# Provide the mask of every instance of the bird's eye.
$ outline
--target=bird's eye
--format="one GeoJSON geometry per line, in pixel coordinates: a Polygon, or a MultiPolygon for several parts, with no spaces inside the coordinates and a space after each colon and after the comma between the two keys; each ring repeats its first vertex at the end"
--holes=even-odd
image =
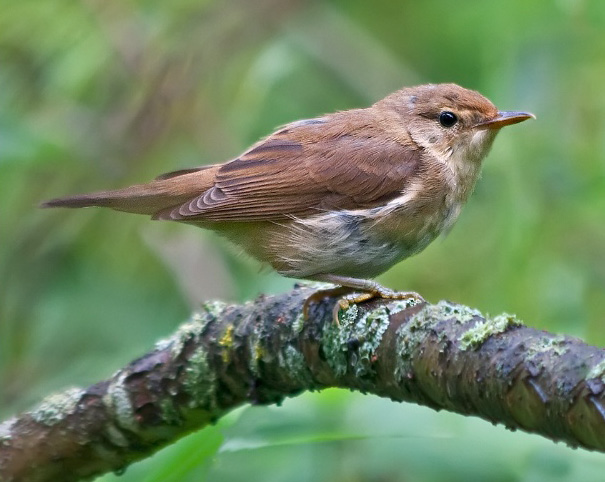
{"type": "Polygon", "coordinates": [[[449,111],[445,111],[440,113],[439,120],[440,124],[444,127],[448,128],[453,126],[457,123],[458,119],[456,115],[452,112],[449,111]]]}

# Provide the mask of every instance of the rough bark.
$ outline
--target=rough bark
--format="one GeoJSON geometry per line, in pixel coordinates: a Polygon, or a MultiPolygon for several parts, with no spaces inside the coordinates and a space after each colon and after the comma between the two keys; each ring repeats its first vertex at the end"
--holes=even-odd
{"type": "Polygon", "coordinates": [[[159,341],[153,350],[128,365],[108,379],[85,389],[72,388],[46,398],[35,408],[0,424],[0,479],[4,481],[29,481],[82,480],[110,471],[119,471],[194,430],[200,429],[242,403],[273,404],[306,390],[342,387],[486,419],[513,429],[520,429],[575,446],[605,452],[605,351],[576,339],[530,329],[508,314],[487,319],[474,309],[447,302],[412,305],[405,302],[378,300],[349,308],[340,314],[340,325],[332,322],[333,297],[310,304],[307,320],[302,317],[302,305],[313,289],[302,286],[284,295],[263,297],[241,306],[209,303],[169,338],[159,341]]]}

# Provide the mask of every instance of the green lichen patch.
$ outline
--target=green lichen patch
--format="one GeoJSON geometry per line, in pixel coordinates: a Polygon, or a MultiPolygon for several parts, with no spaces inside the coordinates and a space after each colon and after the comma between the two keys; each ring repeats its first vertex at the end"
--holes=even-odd
{"type": "Polygon", "coordinates": [[[399,327],[396,333],[396,350],[397,356],[395,372],[396,378],[401,381],[411,376],[412,370],[412,358],[417,347],[421,345],[426,338],[427,334],[433,329],[435,322],[440,320],[442,316],[440,305],[426,305],[406,322],[399,327]]]}
{"type": "Polygon", "coordinates": [[[339,309],[338,314],[339,323],[344,327],[354,324],[357,318],[359,311],[357,304],[350,304],[347,308],[343,308],[339,309]]]}
{"type": "Polygon", "coordinates": [[[345,310],[340,310],[339,314],[340,326],[335,323],[331,323],[324,328],[322,339],[322,347],[327,361],[331,368],[337,376],[341,376],[345,374],[347,370],[346,344],[347,340],[343,330],[354,322],[358,312],[357,305],[352,305],[345,310]]]}
{"type": "Polygon", "coordinates": [[[176,426],[183,424],[183,419],[178,409],[175,405],[174,401],[169,397],[164,397],[159,403],[160,411],[161,409],[162,419],[165,424],[176,426]]]}
{"type": "Polygon", "coordinates": [[[460,338],[460,349],[464,351],[468,349],[476,349],[479,347],[492,336],[504,332],[511,327],[522,325],[522,324],[514,315],[502,314],[491,319],[487,319],[483,322],[477,324],[463,333],[460,338]]]}
{"type": "Polygon", "coordinates": [[[551,353],[558,356],[564,355],[569,349],[567,341],[565,337],[561,335],[556,336],[546,336],[535,339],[526,348],[526,356],[528,360],[531,360],[543,353],[551,353]]]}
{"type": "Polygon", "coordinates": [[[296,317],[292,323],[292,330],[294,334],[299,335],[302,331],[305,325],[305,321],[304,316],[302,312],[300,312],[296,317]]]}
{"type": "Polygon", "coordinates": [[[105,405],[109,411],[114,413],[116,420],[120,426],[136,432],[139,428],[134,416],[134,412],[127,387],[125,385],[125,380],[128,376],[128,372],[122,370],[111,382],[103,399],[105,405]]]}
{"type": "Polygon", "coordinates": [[[0,423],[0,445],[4,445],[9,444],[12,437],[12,430],[17,420],[16,416],[11,418],[4,421],[0,423]]]}
{"type": "Polygon", "coordinates": [[[593,367],[588,373],[586,377],[586,379],[592,379],[599,378],[605,382],[605,360],[603,360],[593,367]]]}
{"type": "MultiPolygon", "coordinates": [[[[207,301],[202,304],[202,308],[205,312],[206,315],[210,315],[211,318],[215,319],[219,317],[228,306],[225,302],[218,300],[214,300],[212,301],[207,301]]],[[[197,315],[204,318],[208,318],[209,317],[201,315],[197,315]]]]}
{"type": "Polygon", "coordinates": [[[221,301],[211,301],[203,303],[201,312],[193,314],[190,320],[180,325],[176,332],[169,337],[158,341],[155,345],[155,350],[163,350],[170,347],[173,357],[177,357],[181,353],[185,343],[189,340],[198,340],[203,334],[208,324],[216,320],[221,315],[228,305],[221,301]]]}
{"type": "Polygon", "coordinates": [[[254,375],[258,377],[261,375],[260,370],[260,366],[265,357],[269,355],[268,352],[263,345],[264,328],[262,323],[253,324],[252,331],[247,338],[247,342],[249,353],[249,369],[254,375]]]}
{"type": "Polygon", "coordinates": [[[298,349],[291,345],[287,345],[279,352],[278,359],[279,364],[289,375],[289,376],[300,381],[301,385],[308,386],[313,380],[304,356],[298,349]]]}
{"type": "Polygon", "coordinates": [[[29,413],[32,418],[37,422],[49,426],[51,426],[61,421],[74,412],[81,398],[86,393],[83,389],[74,387],[66,390],[60,393],[52,394],[44,399],[40,404],[29,413]]]}
{"type": "Polygon", "coordinates": [[[266,352],[262,345],[259,338],[251,338],[249,342],[250,346],[251,355],[249,363],[249,367],[252,373],[256,376],[260,376],[260,364],[264,357],[266,352]]]}
{"type": "Polygon", "coordinates": [[[164,350],[170,348],[173,358],[179,356],[183,349],[185,343],[189,340],[197,340],[203,333],[206,327],[214,318],[205,313],[195,313],[190,320],[180,325],[175,333],[169,337],[158,341],[155,345],[155,350],[164,350]]]}
{"type": "Polygon", "coordinates": [[[337,375],[343,375],[350,367],[359,378],[373,373],[372,366],[376,350],[380,344],[389,324],[389,309],[383,305],[359,316],[360,309],[356,305],[352,305],[346,309],[340,311],[339,315],[340,325],[333,324],[324,330],[323,347],[326,358],[331,367],[337,375]]]}
{"type": "Polygon", "coordinates": [[[231,353],[233,347],[234,339],[234,325],[228,324],[223,335],[218,342],[219,346],[223,347],[222,352],[222,358],[224,363],[228,363],[230,361],[231,353]]]}
{"type": "Polygon", "coordinates": [[[358,359],[355,368],[355,372],[356,376],[361,377],[373,372],[371,367],[375,353],[381,342],[384,334],[389,326],[389,308],[382,306],[366,314],[355,326],[354,336],[359,336],[361,343],[357,351],[358,355],[358,359]]]}
{"type": "Polygon", "coordinates": [[[199,347],[193,352],[188,361],[185,371],[184,377],[182,381],[184,389],[191,398],[188,404],[190,408],[197,408],[201,407],[213,410],[216,406],[216,376],[208,362],[208,354],[203,347],[199,347]]]}
{"type": "Polygon", "coordinates": [[[386,306],[390,314],[395,314],[405,310],[406,309],[416,305],[418,302],[414,299],[407,299],[403,300],[396,300],[391,302],[386,306]]]}
{"type": "Polygon", "coordinates": [[[465,324],[477,317],[483,317],[482,313],[475,309],[443,300],[435,304],[429,306],[430,314],[431,317],[437,319],[453,319],[460,324],[465,324]]]}

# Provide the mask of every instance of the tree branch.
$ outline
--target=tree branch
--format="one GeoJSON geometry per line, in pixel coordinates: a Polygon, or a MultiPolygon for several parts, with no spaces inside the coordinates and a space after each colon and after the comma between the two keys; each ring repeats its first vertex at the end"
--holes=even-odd
{"type": "Polygon", "coordinates": [[[328,297],[310,305],[308,320],[301,316],[304,300],[315,291],[308,287],[298,287],[288,294],[261,298],[241,306],[210,303],[170,337],[157,343],[154,350],[129,364],[110,378],[85,389],[73,388],[46,398],[38,407],[0,424],[0,479],[4,481],[30,481],[79,480],[123,468],[183,436],[214,421],[242,403],[271,404],[306,390],[342,387],[468,415],[474,415],[513,429],[520,429],[593,450],[605,451],[605,351],[572,338],[547,333],[523,326],[510,314],[487,319],[474,309],[446,302],[409,306],[404,302],[379,300],[352,307],[341,314],[340,326],[332,321],[331,309],[336,299],[328,297]]]}

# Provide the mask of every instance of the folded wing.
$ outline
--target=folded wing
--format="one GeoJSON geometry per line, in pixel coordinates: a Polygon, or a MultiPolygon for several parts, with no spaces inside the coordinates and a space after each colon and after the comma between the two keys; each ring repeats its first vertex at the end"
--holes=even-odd
{"type": "Polygon", "coordinates": [[[407,148],[375,128],[366,124],[343,126],[336,115],[290,124],[254,146],[238,158],[222,165],[216,171],[213,186],[182,204],[159,211],[153,218],[159,219],[192,222],[199,221],[255,221],[264,220],[277,221],[299,216],[309,215],[332,209],[358,209],[379,206],[402,194],[419,165],[418,151],[407,148]]]}

